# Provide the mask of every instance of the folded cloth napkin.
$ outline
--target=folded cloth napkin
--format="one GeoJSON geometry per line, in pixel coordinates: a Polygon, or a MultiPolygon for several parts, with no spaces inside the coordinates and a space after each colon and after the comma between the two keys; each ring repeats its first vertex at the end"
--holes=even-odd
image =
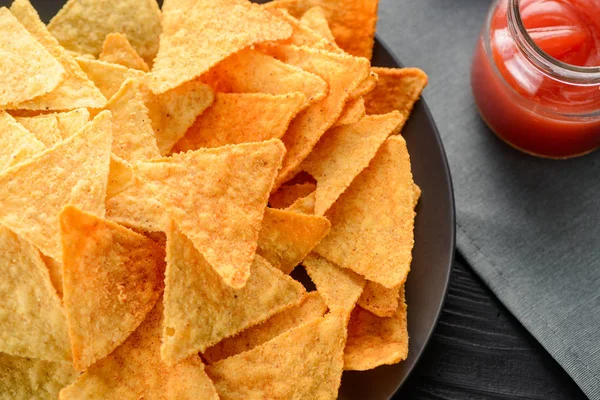
{"type": "Polygon", "coordinates": [[[458,249],[504,304],[563,367],[590,398],[600,399],[600,151],[581,158],[565,161],[543,160],[519,153],[495,137],[478,116],[471,93],[469,75],[473,50],[490,2],[483,0],[380,0],[378,34],[404,65],[422,67],[429,74],[430,82],[425,95],[442,136],[451,167],[456,199],[458,249]]]}

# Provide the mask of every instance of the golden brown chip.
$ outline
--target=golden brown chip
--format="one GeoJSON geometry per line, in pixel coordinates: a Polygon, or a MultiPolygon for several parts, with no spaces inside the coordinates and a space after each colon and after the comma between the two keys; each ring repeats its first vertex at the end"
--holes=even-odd
{"type": "Polygon", "coordinates": [[[368,114],[384,114],[396,110],[400,111],[407,121],[415,103],[419,98],[428,81],[427,75],[421,70],[417,68],[391,68],[373,67],[372,70],[378,74],[379,79],[376,88],[365,96],[366,108],[368,114]]]}
{"type": "Polygon", "coordinates": [[[149,110],[150,115],[158,146],[162,155],[168,155],[175,144],[182,138],[194,123],[199,115],[203,113],[213,103],[215,96],[211,88],[207,85],[199,81],[192,81],[159,95],[155,95],[146,89],[146,104],[149,110]]]}
{"type": "Polygon", "coordinates": [[[149,72],[149,67],[142,57],[137,53],[125,35],[121,33],[111,33],[107,35],[102,47],[102,51],[99,56],[99,60],[124,66],[128,68],[136,69],[145,72],[149,72]]]}
{"type": "Polygon", "coordinates": [[[212,383],[205,373],[203,365],[199,357],[195,355],[173,366],[169,366],[162,362],[160,357],[162,306],[160,298],[156,305],[136,331],[131,334],[124,343],[108,356],[93,365],[72,384],[60,392],[59,400],[100,399],[187,399],[218,400],[218,396],[212,383]]]}
{"type": "Polygon", "coordinates": [[[220,361],[206,368],[206,372],[213,381],[222,400],[237,399],[271,399],[276,400],[299,399],[336,399],[341,380],[343,365],[342,354],[346,339],[345,321],[342,315],[330,314],[294,328],[251,350],[220,361]]]}
{"type": "Polygon", "coordinates": [[[387,288],[375,282],[368,281],[361,296],[358,301],[358,305],[362,308],[380,317],[391,317],[395,315],[399,305],[399,300],[400,288],[387,288]]]}
{"type": "Polygon", "coordinates": [[[246,49],[232,55],[218,64],[202,77],[203,81],[208,82],[217,92],[248,93],[266,93],[274,95],[280,95],[298,92],[303,93],[306,98],[306,106],[323,99],[328,91],[327,83],[320,77],[293,66],[284,63],[270,56],[253,49],[246,49]]]}
{"type": "Polygon", "coordinates": [[[160,157],[160,153],[157,145],[148,110],[144,101],[145,96],[142,91],[142,83],[132,79],[128,79],[123,84],[119,90],[109,101],[106,108],[112,112],[113,137],[112,152],[117,156],[128,162],[136,162],[160,157]]]}
{"type": "Polygon", "coordinates": [[[64,302],[71,340],[74,367],[78,370],[83,370],[112,352],[118,346],[135,330],[154,306],[163,288],[164,250],[153,241],[122,226],[83,212],[72,206],[66,206],[60,215],[60,220],[63,248],[64,277],[63,275],[64,302]]]}
{"type": "Polygon", "coordinates": [[[323,8],[319,6],[309,8],[300,18],[300,22],[304,24],[322,36],[329,41],[335,43],[335,39],[331,30],[326,16],[323,8]]]}
{"type": "Polygon", "coordinates": [[[274,208],[280,209],[284,209],[290,206],[299,199],[309,195],[316,190],[316,184],[312,182],[305,182],[291,185],[284,185],[274,193],[273,193],[269,199],[269,205],[274,208]]]}
{"type": "Polygon", "coordinates": [[[65,139],[73,135],[78,132],[89,122],[90,118],[90,112],[84,108],[80,108],[68,112],[55,114],[57,119],[59,130],[60,130],[62,139],[65,139]]]}
{"type": "Polygon", "coordinates": [[[43,254],[44,253],[39,252],[40,255],[48,270],[50,277],[50,279],[59,297],[62,299],[63,291],[63,279],[62,260],[56,260],[43,254]]]}
{"type": "Polygon", "coordinates": [[[344,268],[349,268],[371,280],[390,288],[397,287],[404,282],[409,271],[412,258],[414,214],[413,205],[413,182],[406,142],[401,136],[392,136],[383,144],[370,164],[352,183],[325,215],[332,223],[332,230],[321,242],[314,251],[344,268]]]}
{"type": "Polygon", "coordinates": [[[350,96],[351,99],[356,99],[356,98],[365,96],[373,90],[374,90],[378,82],[379,76],[374,72],[372,67],[368,78],[363,81],[359,85],[350,96]]]}
{"type": "Polygon", "coordinates": [[[119,165],[115,162],[110,164],[115,174],[110,176],[109,187],[110,191],[107,191],[106,212],[106,218],[120,224],[142,232],[159,232],[166,228],[168,221],[168,215],[162,202],[159,196],[156,196],[152,189],[145,185],[134,177],[133,169],[130,176],[134,179],[129,182],[129,173],[127,165],[119,165]],[[113,178],[115,185],[110,185],[113,178]]]}
{"type": "Polygon", "coordinates": [[[282,139],[288,151],[284,160],[284,165],[279,175],[275,186],[278,187],[296,174],[299,170],[300,164],[308,155],[324,133],[334,124],[341,114],[349,94],[369,75],[369,64],[367,60],[342,54],[335,54],[320,50],[290,46],[279,46],[277,50],[277,57],[285,62],[321,76],[329,85],[329,93],[325,99],[308,107],[293,120],[282,139]]]}
{"type": "Polygon", "coordinates": [[[68,204],[73,204],[88,212],[103,216],[105,209],[104,205],[107,185],[112,137],[111,133],[110,112],[102,112],[80,132],[25,162],[6,171],[0,175],[0,222],[36,246],[46,255],[58,260],[62,260],[62,249],[58,216],[63,207],[68,204]]]}
{"type": "Polygon", "coordinates": [[[344,50],[350,54],[356,56],[371,58],[377,18],[378,0],[365,0],[361,1],[351,0],[275,0],[269,3],[269,7],[287,9],[292,16],[299,18],[314,6],[321,6],[337,44],[344,50]]]}
{"type": "Polygon", "coordinates": [[[71,358],[70,342],[67,330],[67,323],[61,302],[52,284],[47,268],[35,247],[5,227],[0,226],[0,264],[2,268],[2,278],[0,282],[0,352],[23,357],[29,357],[51,361],[68,362],[71,358]]]}
{"type": "Polygon", "coordinates": [[[239,0],[197,0],[194,4],[182,9],[166,7],[162,20],[164,31],[160,38],[160,48],[155,61],[150,81],[150,85],[153,91],[158,94],[177,87],[198,77],[229,56],[249,46],[264,42],[285,39],[291,35],[291,27],[256,4],[239,0]]]}
{"type": "Polygon", "coordinates": [[[331,311],[339,311],[348,316],[360,297],[366,282],[364,278],[348,269],[341,268],[318,255],[314,253],[310,253],[302,263],[321,296],[322,296],[331,311]]]}
{"type": "Polygon", "coordinates": [[[198,251],[193,243],[172,223],[167,232],[167,267],[165,281],[163,337],[161,351],[162,359],[169,364],[173,364],[195,353],[201,352],[225,339],[266,320],[273,315],[302,301],[305,291],[302,285],[274,268],[260,256],[255,257],[250,276],[245,286],[240,289],[235,289],[227,285],[198,251]]]}
{"type": "Polygon", "coordinates": [[[5,170],[11,166],[24,162],[35,154],[40,153],[45,149],[45,145],[36,138],[35,135],[20,124],[10,115],[4,111],[0,111],[0,143],[0,172],[5,170]]]}
{"type": "Polygon", "coordinates": [[[347,102],[341,115],[336,122],[333,127],[336,127],[346,125],[355,124],[365,117],[366,113],[365,105],[364,100],[361,96],[359,98],[351,100],[347,102]]]}
{"type": "Polygon", "coordinates": [[[359,307],[354,308],[348,327],[348,338],[344,354],[344,370],[367,370],[375,368],[381,365],[387,365],[394,364],[406,359],[408,352],[407,309],[404,292],[404,285],[400,289],[400,306],[393,317],[381,318],[359,307]]]}
{"type": "Polygon", "coordinates": [[[0,11],[0,33],[2,37],[0,44],[0,51],[2,55],[0,59],[0,105],[4,108],[11,105],[15,105],[50,92],[56,88],[65,78],[66,72],[60,64],[23,26],[11,13],[8,9],[2,7],[0,11]]]}
{"type": "Polygon", "coordinates": [[[286,208],[286,210],[306,214],[314,214],[315,208],[316,192],[312,192],[312,193],[305,197],[296,200],[293,204],[286,208]]]}
{"type": "Polygon", "coordinates": [[[57,41],[48,30],[46,26],[40,19],[36,11],[28,0],[15,0],[10,9],[23,26],[31,33],[62,66],[66,72],[65,79],[53,90],[48,94],[38,97],[30,101],[18,104],[17,108],[35,110],[69,110],[82,107],[101,108],[106,104],[106,99],[94,84],[88,78],[73,58],[57,41]]]}
{"type": "MultiPolygon", "coordinates": [[[[123,192],[135,184],[135,180],[133,170],[131,166],[128,162],[113,154],[111,155],[108,184],[107,187],[107,196],[106,194],[107,201],[112,198],[123,192]]],[[[108,213],[108,204],[107,206],[107,215],[108,213]]]]}
{"type": "Polygon", "coordinates": [[[48,28],[51,32],[65,48],[81,54],[90,54],[96,56],[100,54],[105,37],[111,33],[121,33],[125,35],[139,55],[151,64],[158,50],[158,43],[161,30],[161,14],[156,0],[120,0],[116,3],[112,0],[69,0],[50,22],[48,28]]]}
{"type": "Polygon", "coordinates": [[[279,139],[284,135],[291,121],[304,108],[306,97],[300,93],[292,93],[284,95],[273,95],[261,93],[217,93],[215,103],[202,114],[175,147],[174,152],[194,150],[202,148],[219,147],[228,144],[235,144],[251,142],[258,142],[271,139],[279,139]]]}
{"type": "Polygon", "coordinates": [[[331,225],[327,219],[323,217],[308,215],[290,211],[267,208],[264,217],[258,241],[257,253],[285,274],[290,274],[293,270],[328,233],[331,225]]]}
{"type": "Polygon", "coordinates": [[[223,340],[216,345],[209,348],[202,354],[203,358],[210,364],[243,352],[247,351],[268,341],[289,330],[306,323],[322,317],[326,312],[328,308],[318,292],[314,291],[307,294],[304,300],[299,304],[274,315],[263,323],[247,329],[232,337],[223,340]]]}
{"type": "MultiPolygon", "coordinates": [[[[391,134],[397,133],[403,119],[399,112],[387,114],[367,116],[357,123],[334,128],[325,134],[302,165],[302,169],[312,175],[317,181],[315,215],[323,215],[334,203],[353,181],[369,164],[381,146],[391,134]]],[[[388,184],[378,182],[384,190],[388,184]]]]}
{"type": "Polygon", "coordinates": [[[35,359],[23,358],[0,353],[0,397],[5,400],[20,399],[57,399],[60,390],[67,385],[75,381],[76,377],[75,371],[70,363],[60,363],[44,361],[35,359]]]}
{"type": "Polygon", "coordinates": [[[136,164],[134,173],[149,189],[151,196],[165,205],[165,209],[157,211],[159,215],[152,215],[152,210],[146,210],[146,218],[164,222],[165,214],[169,214],[228,285],[237,288],[243,287],[249,275],[249,271],[256,249],[261,222],[274,179],[280,167],[285,149],[280,140],[271,140],[263,142],[226,146],[213,149],[203,149],[192,152],[178,153],[167,159],[136,164]]]}
{"type": "Polygon", "coordinates": [[[106,99],[110,99],[114,94],[118,92],[122,84],[129,78],[140,80],[144,79],[145,73],[141,71],[129,68],[116,64],[79,57],[75,59],[81,68],[100,90],[106,99]]]}
{"type": "Polygon", "coordinates": [[[51,147],[55,144],[62,140],[62,138],[58,124],[58,121],[55,115],[41,115],[34,117],[15,117],[15,120],[25,127],[28,130],[35,135],[35,137],[47,147],[51,147]]]}

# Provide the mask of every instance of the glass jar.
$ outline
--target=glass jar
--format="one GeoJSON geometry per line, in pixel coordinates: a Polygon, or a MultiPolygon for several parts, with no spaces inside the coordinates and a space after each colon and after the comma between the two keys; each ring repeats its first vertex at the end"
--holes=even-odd
{"type": "Polygon", "coordinates": [[[563,7],[555,16],[543,14],[549,9],[535,10],[535,0],[497,0],[491,6],[475,50],[471,74],[472,89],[480,114],[495,134],[507,143],[520,150],[533,155],[552,158],[568,158],[586,154],[600,148],[600,0],[546,0],[537,2],[553,5],[555,13],[557,7],[563,7]],[[553,52],[568,60],[574,60],[572,65],[551,56],[553,52]],[[563,24],[546,29],[543,24],[563,24]],[[540,34],[553,40],[540,40],[540,34]],[[539,29],[529,27],[537,25],[539,29]]]}

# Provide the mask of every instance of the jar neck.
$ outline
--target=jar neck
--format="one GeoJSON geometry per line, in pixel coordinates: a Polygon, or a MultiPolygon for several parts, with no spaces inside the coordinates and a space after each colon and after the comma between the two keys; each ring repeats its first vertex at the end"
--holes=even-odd
{"type": "Polygon", "coordinates": [[[507,15],[507,24],[509,31],[522,54],[526,57],[528,61],[545,74],[555,79],[565,82],[578,85],[595,85],[600,84],[600,67],[580,67],[564,63],[552,57],[540,49],[535,43],[527,31],[521,17],[520,4],[521,0],[508,0],[507,15]]]}

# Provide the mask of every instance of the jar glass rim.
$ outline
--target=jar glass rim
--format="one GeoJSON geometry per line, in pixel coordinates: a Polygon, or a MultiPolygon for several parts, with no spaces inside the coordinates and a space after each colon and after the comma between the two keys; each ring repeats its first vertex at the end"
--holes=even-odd
{"type": "Polygon", "coordinates": [[[543,51],[534,41],[527,31],[521,18],[520,5],[521,0],[508,0],[507,15],[508,28],[521,52],[528,56],[530,62],[534,63],[536,67],[553,77],[569,83],[590,85],[591,84],[600,84],[600,66],[588,67],[579,66],[568,64],[554,58],[543,51]]]}

